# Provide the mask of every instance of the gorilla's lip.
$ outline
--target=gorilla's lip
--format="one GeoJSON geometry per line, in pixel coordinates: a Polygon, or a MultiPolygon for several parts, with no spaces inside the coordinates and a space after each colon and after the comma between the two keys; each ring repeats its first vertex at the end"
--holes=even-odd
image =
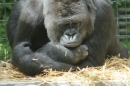
{"type": "Polygon", "coordinates": [[[75,41],[77,42],[73,42],[65,43],[67,42],[63,43],[63,46],[68,47],[75,47],[80,45],[82,41],[75,41]]]}

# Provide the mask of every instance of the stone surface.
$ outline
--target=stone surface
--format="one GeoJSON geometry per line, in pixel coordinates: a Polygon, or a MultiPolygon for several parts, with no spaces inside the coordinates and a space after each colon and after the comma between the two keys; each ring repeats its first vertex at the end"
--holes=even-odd
{"type": "MultiPolygon", "coordinates": [[[[21,82],[17,81],[19,82],[15,81],[0,81],[0,86],[88,86],[88,85],[84,85],[81,81],[68,82],[64,81],[54,82],[49,82],[43,83],[30,81],[32,82],[29,81],[27,82],[21,82]]],[[[89,85],[89,86],[130,86],[130,82],[128,81],[121,81],[115,80],[111,81],[113,80],[109,81],[110,80],[106,81],[95,82],[95,85],[91,84],[93,85],[89,85]]]]}

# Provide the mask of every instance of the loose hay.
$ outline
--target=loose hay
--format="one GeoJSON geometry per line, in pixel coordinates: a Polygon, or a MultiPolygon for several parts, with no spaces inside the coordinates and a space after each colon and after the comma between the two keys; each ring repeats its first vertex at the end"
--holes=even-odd
{"type": "Polygon", "coordinates": [[[4,80],[17,81],[31,81],[29,80],[34,81],[32,80],[36,81],[45,82],[51,81],[54,82],[61,81],[65,81],[69,82],[74,81],[81,81],[88,84],[89,82],[90,84],[94,81],[111,80],[119,80],[123,82],[124,81],[130,81],[130,59],[121,59],[116,57],[112,57],[114,58],[108,59],[106,60],[104,65],[99,67],[89,67],[89,68],[87,67],[83,69],[77,68],[77,71],[75,72],[71,72],[71,70],[67,72],[55,71],[50,70],[52,69],[44,71],[45,72],[39,75],[37,75],[34,77],[27,76],[18,71],[18,69],[14,68],[13,67],[10,63],[5,62],[1,61],[0,64],[0,81],[4,80]]]}

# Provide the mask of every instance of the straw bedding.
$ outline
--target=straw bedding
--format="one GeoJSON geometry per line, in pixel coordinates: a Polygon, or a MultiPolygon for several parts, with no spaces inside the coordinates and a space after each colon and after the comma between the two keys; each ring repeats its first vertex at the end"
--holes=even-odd
{"type": "Polygon", "coordinates": [[[99,67],[91,67],[89,68],[87,67],[83,69],[77,68],[77,71],[73,72],[71,70],[66,72],[56,71],[52,71],[51,69],[47,70],[40,74],[33,77],[27,76],[19,72],[17,68],[13,68],[13,66],[9,63],[1,61],[0,64],[0,81],[4,80],[15,81],[28,81],[32,80],[40,82],[45,82],[52,81],[50,82],[65,81],[69,81],[67,82],[75,81],[79,81],[79,80],[85,83],[86,81],[90,83],[92,83],[94,81],[111,80],[117,80],[126,81],[130,81],[130,59],[121,59],[117,57],[111,57],[113,58],[109,59],[106,60],[104,65],[99,67]]]}

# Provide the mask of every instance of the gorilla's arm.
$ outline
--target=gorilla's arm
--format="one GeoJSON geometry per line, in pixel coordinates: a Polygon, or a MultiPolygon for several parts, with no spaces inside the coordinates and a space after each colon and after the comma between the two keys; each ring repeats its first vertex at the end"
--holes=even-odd
{"type": "Polygon", "coordinates": [[[52,58],[51,59],[48,55],[47,56],[45,52],[38,51],[34,53],[34,52],[31,51],[29,46],[30,46],[28,42],[23,42],[21,43],[14,48],[12,58],[12,64],[16,67],[18,67],[20,71],[28,75],[35,75],[45,70],[46,69],[50,69],[57,70],[61,71],[62,70],[68,71],[70,68],[75,69],[76,69],[76,66],[65,63],[58,61],[57,61],[52,58]]]}
{"type": "Polygon", "coordinates": [[[81,61],[85,59],[88,54],[88,47],[85,45],[80,45],[76,47],[72,48],[67,48],[60,44],[56,44],[49,42],[51,43],[49,43],[40,49],[36,51],[39,52],[43,53],[43,52],[47,54],[48,56],[56,61],[63,62],[70,64],[74,64],[75,65],[81,61]]]}

